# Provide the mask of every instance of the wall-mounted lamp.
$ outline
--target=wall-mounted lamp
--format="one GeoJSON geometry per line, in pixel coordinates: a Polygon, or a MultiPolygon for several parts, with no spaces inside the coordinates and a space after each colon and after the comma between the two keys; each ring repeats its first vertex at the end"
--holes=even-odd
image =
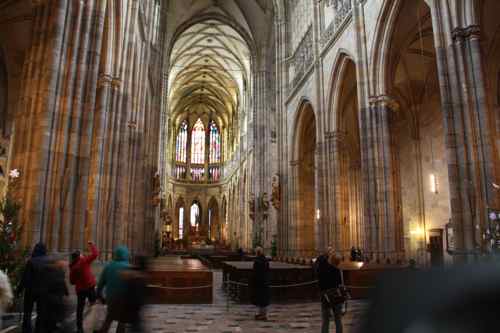
{"type": "Polygon", "coordinates": [[[429,175],[430,187],[430,191],[435,194],[437,194],[438,193],[437,178],[435,174],[431,174],[429,175]]]}
{"type": "Polygon", "coordinates": [[[424,229],[422,227],[418,227],[410,231],[410,235],[416,237],[416,238],[420,238],[424,237],[425,233],[424,229]]]}
{"type": "Polygon", "coordinates": [[[320,209],[317,209],[316,212],[316,219],[319,220],[321,216],[320,213],[320,209]]]}

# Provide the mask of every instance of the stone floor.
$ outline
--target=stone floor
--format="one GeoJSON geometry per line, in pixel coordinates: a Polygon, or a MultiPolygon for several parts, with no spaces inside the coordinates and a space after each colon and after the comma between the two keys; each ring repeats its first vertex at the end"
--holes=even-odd
{"type": "MultiPolygon", "coordinates": [[[[320,313],[320,307],[318,303],[307,303],[303,304],[273,305],[269,308],[268,321],[254,321],[253,316],[255,309],[249,305],[230,305],[229,309],[225,305],[219,304],[209,305],[153,306],[146,311],[145,317],[150,332],[174,333],[187,332],[230,333],[236,332],[255,333],[281,333],[290,332],[319,333],[321,324],[320,313]]],[[[350,302],[348,313],[344,317],[344,332],[349,333],[354,332],[364,307],[364,303],[356,302],[350,302]]],[[[335,332],[334,326],[332,322],[331,332],[335,332]]]]}
{"type": "MultiPolygon", "coordinates": [[[[238,304],[231,301],[221,287],[222,281],[222,274],[218,271],[214,271],[214,304],[188,305],[155,305],[147,307],[144,312],[144,318],[147,325],[148,332],[173,333],[195,332],[218,333],[230,333],[234,332],[253,333],[279,333],[284,332],[319,333],[321,324],[320,303],[272,304],[269,308],[268,321],[255,321],[253,317],[255,312],[255,307],[244,304],[238,304]]],[[[348,305],[348,311],[344,318],[344,332],[349,333],[354,332],[366,307],[366,303],[362,301],[350,301],[348,305]]],[[[331,327],[331,332],[335,332],[333,321],[331,327]]]]}

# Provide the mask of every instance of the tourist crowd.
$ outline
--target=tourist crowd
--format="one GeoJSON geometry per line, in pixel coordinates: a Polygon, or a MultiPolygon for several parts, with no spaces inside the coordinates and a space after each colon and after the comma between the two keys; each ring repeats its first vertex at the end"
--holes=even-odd
{"type": "MultiPolygon", "coordinates": [[[[40,333],[73,332],[84,333],[83,319],[85,307],[88,303],[89,317],[93,319],[90,325],[89,331],[107,333],[114,320],[118,323],[116,332],[123,333],[127,325],[133,332],[142,332],[141,309],[145,303],[147,259],[139,256],[135,265],[129,264],[129,253],[127,247],[119,246],[114,250],[113,259],[102,269],[98,282],[93,272],[92,265],[99,255],[99,251],[93,243],[89,241],[86,253],[72,252],[68,266],[63,259],[48,254],[46,246],[42,243],[36,244],[29,259],[25,265],[21,280],[15,291],[17,297],[24,295],[22,329],[22,333],[40,333]],[[71,305],[67,302],[69,293],[65,279],[65,267],[69,267],[69,283],[74,286],[77,301],[76,308],[76,324],[70,320],[71,305]],[[98,304],[107,304],[107,309],[102,324],[98,325],[97,314],[103,308],[98,304]],[[37,314],[33,331],[32,324],[32,313],[35,308],[37,314]]],[[[342,287],[343,283],[342,274],[338,267],[341,258],[329,249],[327,253],[321,255],[316,259],[314,267],[318,282],[321,298],[322,325],[321,333],[329,332],[330,319],[333,315],[337,332],[342,332],[342,306],[346,300],[346,295],[342,287]]],[[[270,263],[259,246],[255,251],[252,277],[250,281],[252,303],[257,307],[256,320],[267,320],[267,309],[270,303],[271,294],[270,277],[270,263]]],[[[6,274],[0,271],[0,316],[13,297],[13,293],[6,274]]]]}
{"type": "MultiPolygon", "coordinates": [[[[97,311],[98,304],[108,304],[103,324],[98,327],[90,327],[89,331],[106,333],[114,320],[118,322],[117,333],[125,332],[125,327],[129,326],[132,332],[142,332],[141,318],[140,314],[144,301],[146,282],[145,276],[146,262],[145,258],[137,258],[137,265],[130,265],[128,249],[122,245],[116,248],[113,255],[113,260],[104,267],[98,282],[92,271],[92,264],[99,255],[99,251],[93,243],[89,241],[86,255],[76,251],[71,254],[69,266],[69,280],[75,289],[77,302],[76,307],[76,333],[84,333],[83,317],[85,304],[89,304],[89,315],[93,313],[94,322],[88,324],[97,326],[97,311]]],[[[15,291],[17,297],[23,296],[23,306],[22,333],[40,333],[75,332],[75,323],[70,320],[71,306],[68,301],[69,291],[66,284],[65,275],[66,262],[60,258],[48,254],[46,246],[42,243],[38,243],[34,247],[30,257],[26,262],[20,282],[15,291]],[[33,318],[32,313],[36,308],[36,318],[33,330],[32,324],[33,318]]],[[[0,320],[4,310],[12,302],[13,294],[7,275],[0,271],[0,320]]]]}

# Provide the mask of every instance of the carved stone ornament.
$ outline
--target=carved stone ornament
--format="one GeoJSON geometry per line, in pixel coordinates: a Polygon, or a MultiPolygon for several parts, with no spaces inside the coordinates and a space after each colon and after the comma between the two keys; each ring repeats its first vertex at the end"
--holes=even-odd
{"type": "Polygon", "coordinates": [[[280,182],[280,178],[278,174],[274,174],[272,178],[272,187],[271,202],[273,206],[278,211],[281,205],[281,195],[280,182]]]}
{"type": "Polygon", "coordinates": [[[255,194],[251,193],[250,196],[250,198],[248,202],[249,206],[249,216],[252,221],[255,217],[255,194]]]}

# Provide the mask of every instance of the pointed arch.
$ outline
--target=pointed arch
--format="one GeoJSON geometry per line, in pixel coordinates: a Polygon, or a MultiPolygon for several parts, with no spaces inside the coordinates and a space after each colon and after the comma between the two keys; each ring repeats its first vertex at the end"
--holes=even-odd
{"type": "Polygon", "coordinates": [[[185,163],[187,162],[188,140],[188,124],[187,120],[183,120],[179,126],[177,133],[175,151],[175,160],[176,162],[185,163]]]}
{"type": "Polygon", "coordinates": [[[191,164],[203,164],[205,161],[205,127],[201,119],[202,118],[198,118],[191,131],[191,164]]]}
{"type": "Polygon", "coordinates": [[[343,83],[345,79],[347,68],[350,62],[354,62],[354,57],[349,54],[347,50],[341,49],[337,54],[335,62],[331,72],[330,79],[330,88],[327,99],[328,103],[328,111],[326,116],[326,120],[327,132],[337,131],[339,127],[338,120],[339,122],[337,109],[338,111],[342,89],[341,88],[343,83]]]}
{"type": "Polygon", "coordinates": [[[221,140],[221,136],[219,128],[214,120],[211,120],[209,124],[209,163],[212,164],[221,162],[221,147],[222,143],[221,140]]]}

